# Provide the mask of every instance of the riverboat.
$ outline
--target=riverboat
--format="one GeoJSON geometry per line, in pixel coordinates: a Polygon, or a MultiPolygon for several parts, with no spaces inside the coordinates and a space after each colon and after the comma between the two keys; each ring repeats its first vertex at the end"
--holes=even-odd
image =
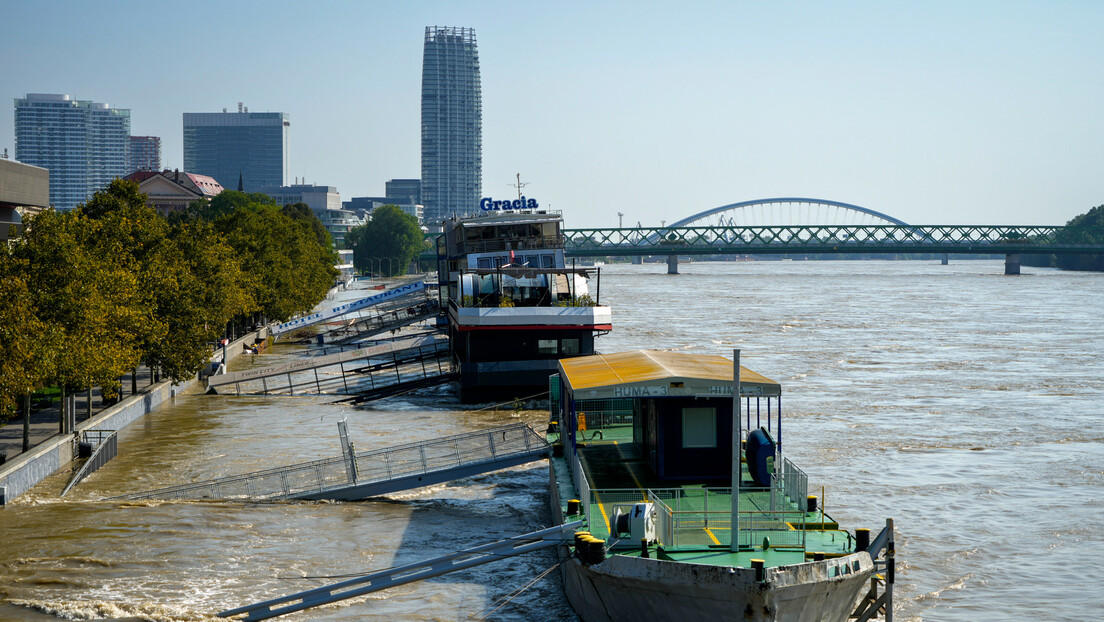
{"type": "Polygon", "coordinates": [[[444,222],[443,234],[437,238],[438,276],[441,302],[450,340],[450,353],[459,375],[460,398],[463,402],[544,397],[549,376],[555,372],[558,359],[594,354],[595,337],[612,329],[611,308],[600,304],[600,268],[569,266],[565,261],[561,214],[545,210],[525,209],[508,211],[494,210],[483,216],[450,219],[444,222]]]}
{"type": "Polygon", "coordinates": [[[585,622],[656,620],[778,620],[793,621],[892,618],[893,550],[892,519],[873,541],[867,528],[845,532],[808,491],[808,477],[782,453],[781,385],[739,365],[738,350],[733,359],[660,351],[638,351],[564,359],[550,380],[551,414],[548,437],[554,448],[550,471],[552,516],[557,525],[584,519],[586,528],[575,533],[574,546],[563,546],[561,569],[568,601],[585,622]]]}

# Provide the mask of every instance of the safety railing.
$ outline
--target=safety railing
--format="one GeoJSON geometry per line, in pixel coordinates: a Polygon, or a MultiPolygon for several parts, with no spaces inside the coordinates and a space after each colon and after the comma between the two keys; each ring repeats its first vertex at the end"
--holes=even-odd
{"type": "Polygon", "coordinates": [[[247,498],[255,500],[274,500],[298,498],[355,486],[494,461],[548,448],[548,443],[526,424],[518,423],[492,429],[356,453],[356,470],[349,470],[344,457],[336,457],[196,483],[121,496],[115,499],[155,499],[184,500],[214,498],[247,498]]]}

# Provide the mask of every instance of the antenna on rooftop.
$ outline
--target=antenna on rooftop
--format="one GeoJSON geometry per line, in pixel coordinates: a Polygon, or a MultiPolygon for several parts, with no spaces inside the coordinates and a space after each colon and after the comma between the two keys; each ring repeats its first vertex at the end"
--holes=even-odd
{"type": "Polygon", "coordinates": [[[516,176],[517,180],[517,184],[511,184],[511,186],[516,188],[518,192],[518,198],[520,199],[522,196],[522,188],[529,185],[529,181],[524,183],[520,181],[520,173],[517,173],[516,176]]]}

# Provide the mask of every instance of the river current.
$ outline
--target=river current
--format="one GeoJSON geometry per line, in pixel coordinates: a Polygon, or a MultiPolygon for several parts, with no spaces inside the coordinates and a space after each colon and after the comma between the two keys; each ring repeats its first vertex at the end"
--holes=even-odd
{"type": "MultiPolygon", "coordinates": [[[[597,340],[600,352],[658,348],[729,356],[739,347],[743,364],[783,384],[784,452],[810,475],[810,487],[843,526],[879,529],[890,516],[898,528],[897,620],[1090,620],[1104,612],[1104,435],[1104,275],[1028,268],[1018,277],[1003,276],[1003,261],[953,261],[947,266],[925,261],[683,263],[676,277],[662,264],[603,266],[600,301],[613,307],[613,331],[597,340]]],[[[216,611],[337,581],[336,577],[406,563],[549,525],[547,468],[541,463],[361,503],[110,502],[101,498],[341,454],[335,423],[347,415],[351,438],[361,450],[468,431],[521,420],[542,429],[546,413],[461,409],[445,389],[354,408],[335,403],[334,396],[281,398],[185,395],[122,431],[119,456],[63,498],[57,497],[67,475],[54,476],[0,511],[0,620],[207,620],[216,611]]],[[[558,561],[546,552],[483,566],[283,618],[289,620],[575,620],[555,572],[537,578],[558,561]]],[[[235,361],[237,367],[272,365],[299,356],[295,348],[280,346],[271,353],[235,361]]],[[[348,291],[323,306],[365,295],[348,291]]]]}

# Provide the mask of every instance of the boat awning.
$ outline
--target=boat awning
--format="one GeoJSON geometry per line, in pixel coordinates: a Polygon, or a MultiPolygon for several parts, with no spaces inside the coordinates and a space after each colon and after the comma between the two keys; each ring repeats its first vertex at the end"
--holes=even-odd
{"type": "MultiPolygon", "coordinates": [[[[586,356],[559,360],[560,379],[577,400],[675,396],[688,397],[720,397],[732,395],[733,362],[726,357],[650,350],[640,350],[631,352],[586,356]]],[[[781,392],[780,384],[741,366],[741,396],[778,396],[781,392]]]]}

